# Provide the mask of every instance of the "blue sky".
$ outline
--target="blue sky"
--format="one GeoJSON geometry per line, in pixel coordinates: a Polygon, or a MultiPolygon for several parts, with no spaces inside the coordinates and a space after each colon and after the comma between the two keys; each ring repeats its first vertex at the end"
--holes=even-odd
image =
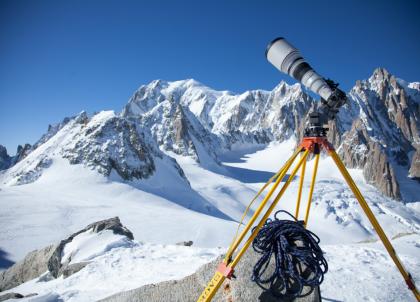
{"type": "Polygon", "coordinates": [[[345,90],[350,89],[356,80],[369,77],[375,67],[385,67],[392,73],[408,81],[420,81],[420,21],[418,17],[420,1],[178,1],[10,1],[0,0],[0,143],[6,146],[13,155],[18,144],[33,143],[46,131],[48,125],[84,110],[90,112],[108,109],[120,111],[136,88],[155,79],[175,80],[193,78],[216,89],[240,92],[251,89],[271,89],[281,80],[294,81],[277,72],[265,59],[264,53],[267,43],[277,36],[284,36],[302,51],[305,57],[318,72],[339,82],[345,90]]]}

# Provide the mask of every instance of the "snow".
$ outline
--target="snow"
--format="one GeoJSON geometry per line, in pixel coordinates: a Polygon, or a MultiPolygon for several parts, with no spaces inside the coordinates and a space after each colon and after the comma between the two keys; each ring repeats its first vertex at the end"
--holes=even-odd
{"type": "MultiPolygon", "coordinates": [[[[292,152],[296,142],[292,139],[284,142],[251,148],[244,146],[224,155],[224,161],[218,170],[207,170],[191,158],[169,153],[179,163],[191,185],[190,191],[183,192],[176,182],[171,183],[171,176],[157,174],[146,181],[122,183],[118,178],[107,178],[80,165],[69,165],[66,160],[56,158],[35,183],[19,186],[0,186],[1,219],[0,246],[15,260],[20,259],[29,251],[59,240],[89,223],[118,215],[139,242],[130,243],[123,238],[104,232],[99,236],[88,231],[77,236],[64,250],[65,260],[71,255],[71,262],[92,261],[84,269],[68,278],[48,281],[35,279],[15,288],[15,292],[40,294],[35,298],[27,298],[26,301],[47,301],[59,298],[65,301],[92,301],[114,293],[165,280],[178,279],[192,273],[200,266],[224,252],[238,224],[228,218],[239,219],[247,204],[266,179],[279,169],[292,152]],[[188,204],[179,202],[188,198],[209,203],[227,216],[223,219],[188,209],[188,204]],[[193,247],[174,246],[174,242],[194,240],[193,247]]],[[[330,158],[323,156],[320,161],[316,188],[314,193],[309,226],[320,238],[328,260],[330,269],[320,289],[324,298],[342,301],[414,301],[397,270],[376,236],[370,224],[330,158]]],[[[401,259],[416,280],[420,280],[420,263],[418,253],[420,246],[420,222],[418,209],[382,196],[375,188],[365,183],[361,170],[350,170],[351,174],[389,237],[401,259]]],[[[294,212],[298,180],[296,176],[277,208],[294,212]]],[[[306,176],[301,206],[306,207],[310,177],[306,176]]],[[[313,160],[306,165],[309,176],[313,167],[313,160]]],[[[157,171],[165,171],[164,167],[158,167],[157,171]]]]}
{"type": "MultiPolygon", "coordinates": [[[[170,178],[167,184],[152,188],[145,183],[142,187],[145,191],[138,189],[135,185],[111,180],[81,165],[70,165],[67,160],[55,158],[50,168],[46,169],[40,178],[35,183],[19,186],[9,186],[1,185],[0,198],[1,219],[0,224],[0,246],[5,252],[9,253],[10,259],[16,261],[21,259],[31,250],[44,247],[49,244],[60,240],[93,222],[112,217],[119,216],[124,225],[128,227],[134,234],[135,238],[148,242],[166,244],[174,243],[186,240],[193,240],[195,245],[204,247],[225,246],[233,232],[234,222],[199,213],[175,203],[188,195],[177,196],[180,192],[180,188],[172,193],[170,178]],[[218,235],[214,232],[215,228],[220,230],[218,235]]],[[[190,190],[191,201],[200,196],[190,190]]]]}
{"type": "MultiPolygon", "coordinates": [[[[37,301],[41,302],[52,301],[87,302],[96,301],[121,291],[133,289],[147,284],[179,279],[192,273],[202,265],[214,259],[223,251],[219,248],[202,248],[134,242],[127,246],[114,247],[87,259],[91,261],[87,266],[77,273],[72,275],[65,279],[61,277],[51,280],[46,273],[40,277],[27,282],[7,292],[18,292],[26,295],[35,292],[39,294],[35,297],[22,299],[19,301],[32,302],[37,301]]],[[[93,255],[96,246],[85,249],[93,255]]],[[[103,248],[102,240],[96,243],[103,248]]]]}
{"type": "MultiPolygon", "coordinates": [[[[173,82],[158,80],[140,87],[119,116],[112,111],[103,111],[88,119],[84,113],[51,129],[44,141],[23,160],[0,175],[0,252],[6,252],[10,260],[19,261],[30,251],[58,241],[95,221],[118,216],[126,227],[132,231],[137,241],[132,242],[107,230],[98,234],[87,231],[78,235],[64,248],[63,262],[90,262],[84,269],[66,279],[50,280],[46,274],[10,290],[26,294],[36,292],[40,295],[25,301],[93,301],[118,292],[161,281],[182,278],[225,251],[237,227],[237,223],[249,202],[260,188],[285,163],[297,145],[294,137],[299,121],[314,100],[305,97],[300,85],[288,85],[282,81],[273,91],[256,90],[236,95],[226,91],[215,91],[192,79],[173,82]],[[144,140],[147,155],[152,154],[154,172],[146,178],[125,180],[113,169],[109,176],[95,164],[107,151],[112,159],[135,169],[149,163],[137,159],[137,150],[120,137],[132,121],[139,140],[144,140]],[[186,127],[181,130],[185,135],[181,142],[174,142],[174,113],[181,105],[186,127]],[[81,159],[92,150],[93,162],[72,165],[63,157],[82,146],[81,159]],[[193,247],[178,246],[174,243],[193,240],[193,247]]],[[[330,267],[320,291],[326,301],[415,301],[383,247],[368,220],[331,159],[323,155],[320,161],[308,227],[319,236],[330,267]]],[[[413,202],[405,204],[383,196],[375,188],[364,181],[362,170],[353,169],[349,171],[375,215],[394,245],[396,251],[415,279],[420,283],[420,203],[418,197],[418,183],[408,178],[406,166],[396,170],[404,199],[413,202]]],[[[374,105],[375,99],[371,94],[380,87],[375,78],[361,83],[373,90],[356,86],[350,93],[351,100],[339,117],[343,130],[349,130],[354,119],[360,117],[375,141],[385,144],[395,129],[389,127],[381,117],[371,120],[368,105],[374,105]]],[[[276,207],[294,213],[299,179],[299,172],[276,207]]],[[[302,199],[301,220],[307,203],[313,161],[308,161],[302,199]]],[[[420,84],[398,81],[408,95],[418,98],[420,84]]],[[[366,152],[366,145],[355,146],[358,155],[366,152]]],[[[257,201],[247,218],[254,212],[257,201]]]]}
{"type": "MultiPolygon", "coordinates": [[[[321,295],[324,301],[416,301],[412,293],[408,288],[400,274],[390,259],[387,253],[381,245],[377,243],[364,243],[362,244],[340,245],[332,245],[322,246],[329,266],[329,271],[325,276],[325,280],[321,287],[321,295]]],[[[394,246],[399,253],[401,260],[411,273],[418,284],[420,277],[420,265],[418,257],[418,246],[413,248],[411,241],[420,244],[420,237],[418,234],[402,238],[393,241],[394,246]],[[409,245],[412,250],[407,249],[404,245],[409,245]]]]}
{"type": "Polygon", "coordinates": [[[126,236],[114,234],[112,230],[105,230],[99,233],[94,233],[92,229],[90,229],[75,236],[72,240],[64,246],[61,263],[63,264],[67,263],[71,264],[90,260],[114,248],[121,247],[130,247],[131,241],[126,236]]]}

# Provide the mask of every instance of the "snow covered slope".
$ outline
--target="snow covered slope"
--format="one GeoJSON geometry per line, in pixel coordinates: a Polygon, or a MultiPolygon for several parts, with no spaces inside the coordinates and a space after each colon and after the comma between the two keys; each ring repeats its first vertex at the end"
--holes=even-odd
{"type": "MultiPolygon", "coordinates": [[[[170,82],[157,80],[138,89],[123,110],[122,116],[151,129],[153,136],[161,148],[183,155],[190,155],[210,169],[213,162],[218,163],[223,152],[248,144],[264,144],[274,141],[281,141],[300,136],[303,132],[304,118],[310,108],[316,106],[317,102],[304,91],[299,84],[291,85],[282,82],[271,91],[257,90],[236,94],[226,91],[215,91],[194,80],[170,82]]],[[[363,169],[365,179],[387,196],[409,202],[418,200],[415,188],[419,185],[420,171],[420,144],[420,89],[418,83],[409,83],[397,78],[382,68],[377,68],[369,79],[357,82],[354,88],[350,90],[348,104],[342,108],[336,123],[330,125],[330,138],[348,167],[363,169]]]]}
{"type": "MultiPolygon", "coordinates": [[[[88,220],[92,221],[113,215],[119,215],[124,224],[132,230],[137,240],[154,243],[139,243],[128,246],[122,246],[99,253],[90,253],[89,244],[80,244],[88,249],[80,254],[79,260],[90,259],[91,263],[84,269],[68,278],[49,281],[30,281],[12,290],[21,293],[37,292],[46,299],[51,297],[60,298],[66,301],[90,301],[146,284],[172,279],[178,279],[191,273],[200,265],[211,260],[224,251],[236,229],[235,223],[205,215],[179,207],[162,198],[142,192],[124,184],[107,180],[91,171],[92,175],[86,175],[73,183],[80,186],[80,192],[70,192],[69,188],[52,181],[58,176],[45,174],[35,183],[23,186],[4,188],[0,193],[1,198],[17,204],[13,207],[13,216],[2,225],[8,235],[17,234],[14,238],[3,238],[1,246],[8,242],[19,243],[21,248],[27,249],[30,244],[41,242],[40,247],[53,240],[48,229],[62,220],[53,233],[70,233],[76,230],[88,220]],[[49,184],[57,190],[48,192],[60,197],[58,201],[38,202],[29,196],[48,196],[36,190],[38,182],[42,188],[49,184]],[[192,239],[196,248],[162,245],[192,239]],[[26,224],[26,233],[18,230],[26,224]],[[205,246],[222,248],[201,248],[205,246]],[[39,209],[40,202],[44,206],[39,209]]],[[[411,294],[374,233],[364,214],[329,158],[322,158],[309,224],[309,228],[320,236],[330,268],[321,290],[325,298],[341,301],[373,300],[378,301],[413,301],[411,294]]],[[[191,187],[215,206],[232,217],[241,214],[246,203],[260,186],[262,181],[284,163],[296,143],[292,140],[281,143],[272,143],[267,148],[235,157],[232,152],[224,165],[230,176],[206,170],[191,158],[174,155],[190,180],[191,187]]],[[[375,188],[365,183],[360,170],[350,170],[380,222],[392,241],[403,262],[407,265],[416,280],[420,279],[420,261],[418,254],[420,243],[420,221],[418,212],[404,204],[382,196],[375,188]]],[[[296,178],[279,205],[278,209],[294,210],[298,180],[296,178]]],[[[67,166],[76,170],[72,174],[82,175],[83,166],[67,166]]],[[[306,179],[303,200],[307,198],[309,183],[306,179]]],[[[90,238],[88,234],[77,242],[89,242],[90,238]]],[[[308,172],[313,168],[313,162],[308,163],[308,172]]]]}
{"type": "MultiPolygon", "coordinates": [[[[153,173],[153,162],[148,151],[162,150],[192,157],[207,169],[217,170],[220,162],[220,156],[227,151],[240,148],[298,137],[303,133],[304,118],[310,108],[318,104],[298,84],[290,85],[282,82],[271,91],[257,90],[236,94],[226,91],[216,91],[194,80],[172,81],[157,80],[142,86],[137,90],[119,115],[111,116],[105,112],[89,119],[86,115],[72,118],[67,118],[57,125],[49,126],[48,131],[34,146],[26,145],[12,162],[3,149],[0,161],[3,168],[20,161],[59,133],[77,118],[88,125],[87,129],[80,127],[68,141],[73,140],[73,146],[62,151],[62,156],[70,159],[72,163],[83,163],[108,175],[113,168],[123,179],[145,178],[153,173]],[[106,156],[98,154],[104,144],[108,143],[106,156]],[[138,158],[142,162],[141,166],[134,168],[138,158]],[[96,129],[95,122],[104,123],[96,129]]],[[[417,82],[409,83],[397,78],[382,68],[377,68],[369,79],[357,82],[349,94],[349,103],[341,110],[336,123],[330,125],[330,138],[349,168],[362,168],[365,179],[387,196],[407,202],[418,201],[416,191],[420,177],[420,110],[420,86],[417,82]]],[[[48,156],[44,155],[45,160],[29,167],[22,177],[16,183],[24,183],[34,180],[48,164],[48,156]]],[[[154,152],[158,157],[160,152],[154,152]]]]}
{"type": "MultiPolygon", "coordinates": [[[[165,245],[188,240],[194,241],[197,266],[223,250],[211,251],[208,257],[200,258],[207,248],[226,247],[235,231],[238,221],[251,198],[293,152],[302,129],[303,117],[315,103],[300,86],[281,83],[271,91],[251,91],[236,95],[226,91],[215,91],[193,80],[167,82],[159,80],[139,88],[119,115],[107,110],[91,116],[83,112],[54,126],[32,147],[28,148],[11,168],[0,172],[0,251],[8,253],[9,258],[16,261],[33,249],[41,248],[64,237],[90,222],[116,216],[132,231],[137,240],[147,242],[146,246],[165,245]]],[[[397,249],[414,269],[419,267],[420,208],[418,170],[420,86],[415,83],[406,83],[379,69],[370,79],[358,83],[349,94],[351,100],[340,113],[337,123],[332,125],[330,136],[360,188],[386,232],[397,243],[397,249]]],[[[320,236],[333,267],[326,286],[329,299],[342,299],[347,295],[354,300],[366,299],[370,295],[376,300],[395,301],[395,296],[410,301],[405,286],[399,283],[392,264],[376,241],[376,235],[330,158],[322,158],[308,227],[320,236]],[[355,272],[366,268],[369,272],[359,278],[374,279],[378,288],[361,288],[356,293],[344,285],[361,283],[355,272]],[[331,284],[342,272],[344,284],[337,290],[331,284]],[[346,253],[356,256],[346,263],[346,253]]],[[[39,285],[47,296],[56,294],[70,302],[73,296],[90,300],[89,290],[81,285],[89,278],[105,283],[113,281],[100,261],[88,272],[74,274],[75,293],[67,292],[68,281],[39,285]]],[[[298,180],[297,176],[279,205],[279,209],[294,211],[298,180]]],[[[141,244],[134,247],[125,247],[119,252],[97,256],[112,257],[116,262],[127,253],[144,252],[141,244]]],[[[174,275],[161,278],[179,278],[195,270],[196,266],[174,275]]],[[[164,280],[151,275],[140,282],[129,286],[164,280]]],[[[308,197],[309,176],[304,183],[303,201],[308,197]]],[[[101,289],[93,295],[104,295],[111,292],[101,289]]],[[[117,290],[127,289],[122,282],[117,290]]],[[[186,254],[176,248],[174,253],[186,254]]],[[[308,162],[308,171],[314,164],[308,162]]]]}

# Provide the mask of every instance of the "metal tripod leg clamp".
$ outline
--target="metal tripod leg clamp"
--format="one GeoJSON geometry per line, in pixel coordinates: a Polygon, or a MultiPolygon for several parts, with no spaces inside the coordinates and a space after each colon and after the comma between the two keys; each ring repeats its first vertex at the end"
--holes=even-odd
{"type": "Polygon", "coordinates": [[[234,269],[226,264],[227,263],[222,262],[218,265],[217,270],[217,271],[221,273],[224,276],[229,279],[231,279],[233,277],[234,269]]]}

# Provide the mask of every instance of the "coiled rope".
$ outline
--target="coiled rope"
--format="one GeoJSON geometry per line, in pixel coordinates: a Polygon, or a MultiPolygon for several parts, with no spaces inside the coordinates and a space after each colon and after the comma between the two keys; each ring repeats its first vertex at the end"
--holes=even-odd
{"type": "Polygon", "coordinates": [[[270,289],[275,296],[283,296],[291,298],[303,297],[311,293],[314,288],[322,283],[324,279],[324,275],[328,270],[328,265],[319,246],[320,239],[312,232],[306,229],[301,221],[297,221],[291,214],[286,211],[277,211],[274,216],[274,220],[269,218],[259,232],[253,241],[252,245],[255,251],[262,255],[258,262],[254,266],[253,271],[252,280],[265,290],[270,289]],[[281,213],[286,213],[291,216],[294,220],[280,220],[277,216],[281,213]],[[303,286],[308,286],[312,289],[309,292],[302,294],[303,286]],[[268,265],[272,263],[271,257],[274,256],[275,266],[274,270],[268,265]]]}

